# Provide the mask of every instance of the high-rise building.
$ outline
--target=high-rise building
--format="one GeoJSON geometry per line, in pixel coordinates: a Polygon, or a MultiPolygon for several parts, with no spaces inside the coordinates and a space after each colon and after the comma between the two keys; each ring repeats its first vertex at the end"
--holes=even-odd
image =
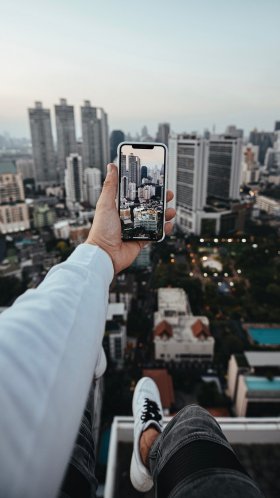
{"type": "Polygon", "coordinates": [[[121,179],[121,193],[120,191],[121,198],[126,198],[128,194],[128,177],[126,176],[122,176],[121,179]]]}
{"type": "Polygon", "coordinates": [[[205,171],[207,163],[207,197],[216,197],[223,200],[234,199],[238,199],[239,195],[241,179],[241,165],[242,143],[242,139],[236,139],[226,138],[222,136],[212,136],[206,144],[208,148],[208,158],[205,154],[205,171]]]}
{"type": "Polygon", "coordinates": [[[121,154],[121,178],[122,176],[126,176],[128,175],[127,168],[127,156],[123,154],[121,154]]]}
{"type": "Polygon", "coordinates": [[[132,153],[128,156],[128,168],[129,182],[135,183],[138,187],[141,183],[141,165],[140,158],[132,153]]]}
{"type": "Polygon", "coordinates": [[[264,165],[266,153],[268,149],[273,147],[274,137],[274,133],[272,132],[259,132],[255,128],[250,134],[249,138],[249,142],[253,144],[254,145],[258,145],[259,147],[259,155],[258,159],[261,165],[264,165]]]}
{"type": "Polygon", "coordinates": [[[59,105],[55,105],[56,128],[57,132],[57,160],[58,170],[60,182],[64,182],[64,171],[66,167],[66,158],[72,153],[77,153],[77,145],[75,133],[74,106],[68,105],[66,99],[60,99],[59,105]]]}
{"type": "Polygon", "coordinates": [[[275,123],[275,127],[274,131],[277,132],[275,131],[280,131],[280,121],[276,121],[275,123]]]}
{"type": "Polygon", "coordinates": [[[253,144],[248,144],[243,146],[242,155],[242,183],[245,184],[255,183],[259,181],[260,173],[260,169],[259,164],[257,159],[258,157],[258,146],[252,145],[253,144]]]}
{"type": "Polygon", "coordinates": [[[101,192],[101,171],[96,168],[86,168],[84,171],[84,200],[88,202],[92,207],[96,207],[97,202],[101,192]]]}
{"type": "Polygon", "coordinates": [[[142,166],[141,169],[141,182],[143,178],[147,178],[148,174],[148,170],[147,166],[142,166]]]}
{"type": "Polygon", "coordinates": [[[35,173],[36,184],[45,187],[58,181],[58,178],[56,166],[56,162],[51,125],[50,112],[48,109],[44,109],[41,102],[35,102],[35,108],[31,108],[28,110],[29,116],[31,135],[35,173]]]}
{"type": "Polygon", "coordinates": [[[110,154],[109,147],[109,140],[107,115],[103,109],[91,106],[91,102],[87,100],[81,108],[83,144],[82,146],[83,156],[83,162],[84,168],[93,167],[98,168],[104,175],[106,166],[109,161],[110,154]]]}
{"type": "Polygon", "coordinates": [[[110,159],[112,163],[116,158],[117,156],[117,149],[119,144],[123,142],[124,142],[125,138],[123,131],[119,130],[114,130],[111,132],[110,141],[110,159]]]}
{"type": "Polygon", "coordinates": [[[77,154],[71,154],[66,160],[65,180],[66,198],[66,204],[69,209],[73,209],[76,203],[82,202],[84,200],[83,183],[83,172],[82,157],[77,154]]]}
{"type": "Polygon", "coordinates": [[[49,206],[45,203],[44,203],[37,205],[34,207],[33,216],[34,227],[39,229],[45,227],[52,227],[56,221],[56,217],[55,210],[49,206]]]}
{"type": "Polygon", "coordinates": [[[16,168],[14,164],[8,164],[0,164],[0,233],[5,234],[25,230],[30,228],[28,208],[25,202],[23,183],[21,174],[16,172],[16,168]]]}
{"type": "Polygon", "coordinates": [[[136,196],[136,183],[134,182],[129,182],[128,185],[128,196],[130,200],[135,200],[136,196]]]}
{"type": "Polygon", "coordinates": [[[35,173],[34,170],[34,160],[30,158],[20,158],[16,160],[16,164],[17,172],[21,174],[23,179],[27,179],[34,178],[35,173]]]}
{"type": "Polygon", "coordinates": [[[230,125],[226,127],[225,135],[230,137],[233,138],[243,138],[243,135],[244,133],[242,129],[238,129],[235,125],[230,125]]]}
{"type": "Polygon", "coordinates": [[[160,123],[158,126],[157,138],[157,142],[163,143],[166,145],[168,145],[168,140],[170,132],[170,124],[168,123],[160,123]]]}
{"type": "Polygon", "coordinates": [[[280,174],[280,131],[276,131],[278,132],[275,132],[276,140],[274,143],[273,147],[269,147],[266,152],[264,164],[268,172],[273,175],[273,174],[278,175],[280,174]]]}
{"type": "Polygon", "coordinates": [[[241,139],[228,139],[222,136],[213,136],[208,140],[200,138],[194,135],[181,135],[169,138],[169,177],[168,186],[175,194],[177,213],[176,221],[179,227],[186,233],[192,233],[199,234],[206,230],[218,235],[222,226],[221,222],[222,218],[230,215],[231,211],[226,202],[239,198],[239,192],[241,177],[241,139]],[[223,206],[218,208],[212,207],[207,210],[207,205],[211,198],[223,206]]]}

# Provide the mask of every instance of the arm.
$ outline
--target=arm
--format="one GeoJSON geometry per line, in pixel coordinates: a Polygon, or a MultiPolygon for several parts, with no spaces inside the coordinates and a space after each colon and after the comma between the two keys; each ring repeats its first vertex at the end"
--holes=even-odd
{"type": "MultiPolygon", "coordinates": [[[[67,261],[53,268],[37,289],[28,291],[7,311],[0,317],[0,429],[1,433],[0,448],[0,497],[12,498],[56,497],[78,430],[103,337],[108,298],[108,289],[113,275],[130,265],[139,253],[143,243],[137,242],[122,242],[120,221],[115,202],[118,181],[117,168],[109,164],[108,173],[97,206],[94,221],[86,243],[79,246],[67,261]]],[[[174,217],[175,211],[170,208],[165,211],[167,222],[174,217]]],[[[165,233],[171,233],[171,223],[166,223],[165,233]]],[[[168,192],[166,200],[172,200],[172,193],[168,192]]]]}
{"type": "Polygon", "coordinates": [[[0,412],[1,447],[0,456],[0,496],[10,497],[19,496],[34,497],[56,495],[76,437],[102,341],[106,317],[109,285],[113,276],[113,267],[111,259],[101,248],[87,244],[82,244],[74,252],[67,261],[53,268],[38,289],[28,291],[8,310],[2,314],[0,322],[0,363],[1,367],[0,412]]]}

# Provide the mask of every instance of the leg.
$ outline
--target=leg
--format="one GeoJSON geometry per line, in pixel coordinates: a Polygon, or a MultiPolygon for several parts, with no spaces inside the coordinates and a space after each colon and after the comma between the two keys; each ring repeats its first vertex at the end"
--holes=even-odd
{"type": "Polygon", "coordinates": [[[216,421],[207,411],[198,406],[190,405],[181,410],[170,422],[162,433],[155,441],[149,453],[149,466],[155,486],[157,496],[161,498],[182,498],[186,496],[193,496],[201,498],[212,496],[232,498],[237,496],[256,497],[263,496],[256,485],[250,478],[240,463],[216,421]]]}
{"type": "Polygon", "coordinates": [[[90,389],[86,407],[82,419],[78,435],[74,447],[73,451],[61,488],[59,498],[94,498],[96,495],[96,491],[98,483],[94,473],[95,467],[95,450],[93,436],[94,397],[94,382],[90,389]]]}

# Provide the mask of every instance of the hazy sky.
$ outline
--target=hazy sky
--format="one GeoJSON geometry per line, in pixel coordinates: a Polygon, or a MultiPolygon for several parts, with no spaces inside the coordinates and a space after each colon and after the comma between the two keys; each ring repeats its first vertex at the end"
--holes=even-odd
{"type": "MultiPolygon", "coordinates": [[[[158,146],[148,150],[142,149],[135,149],[128,145],[124,145],[121,149],[122,154],[127,155],[127,156],[132,153],[140,158],[141,162],[141,166],[146,166],[149,168],[157,166],[157,169],[161,170],[161,168],[164,163],[164,150],[162,146],[158,146]]],[[[128,166],[128,159],[127,161],[127,168],[128,166]]]]}
{"type": "Polygon", "coordinates": [[[216,131],[223,131],[226,124],[235,124],[248,130],[254,127],[272,129],[275,120],[280,118],[280,0],[169,0],[140,0],[135,2],[125,0],[0,0],[0,69],[0,134],[4,129],[17,136],[30,135],[26,109],[36,100],[42,100],[46,107],[53,107],[60,97],[66,97],[76,108],[77,126],[80,130],[80,105],[84,99],[90,99],[93,105],[102,106],[108,112],[110,129],[119,128],[133,133],[145,124],[153,134],[159,121],[169,121],[174,131],[202,130],[216,124],[216,131]]]}

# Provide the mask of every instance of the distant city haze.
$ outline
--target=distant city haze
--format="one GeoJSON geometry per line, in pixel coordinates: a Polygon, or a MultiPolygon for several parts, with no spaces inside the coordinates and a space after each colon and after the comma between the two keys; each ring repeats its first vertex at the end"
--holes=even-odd
{"type": "Polygon", "coordinates": [[[147,124],[150,133],[154,136],[158,122],[169,121],[174,132],[212,129],[215,124],[216,132],[222,132],[228,124],[234,123],[248,133],[253,127],[272,131],[275,120],[280,116],[280,54],[278,49],[280,40],[280,0],[253,0],[226,2],[219,0],[208,1],[180,0],[169,2],[143,0],[133,5],[127,0],[100,2],[96,0],[60,1],[50,0],[43,4],[33,0],[14,0],[1,4],[1,48],[0,133],[7,131],[14,136],[30,136],[27,108],[33,105],[34,100],[41,100],[45,108],[51,108],[54,123],[54,104],[63,96],[75,107],[78,136],[81,136],[80,107],[85,99],[91,100],[93,106],[101,106],[108,112],[110,129],[120,129],[133,134],[147,124]]]}

